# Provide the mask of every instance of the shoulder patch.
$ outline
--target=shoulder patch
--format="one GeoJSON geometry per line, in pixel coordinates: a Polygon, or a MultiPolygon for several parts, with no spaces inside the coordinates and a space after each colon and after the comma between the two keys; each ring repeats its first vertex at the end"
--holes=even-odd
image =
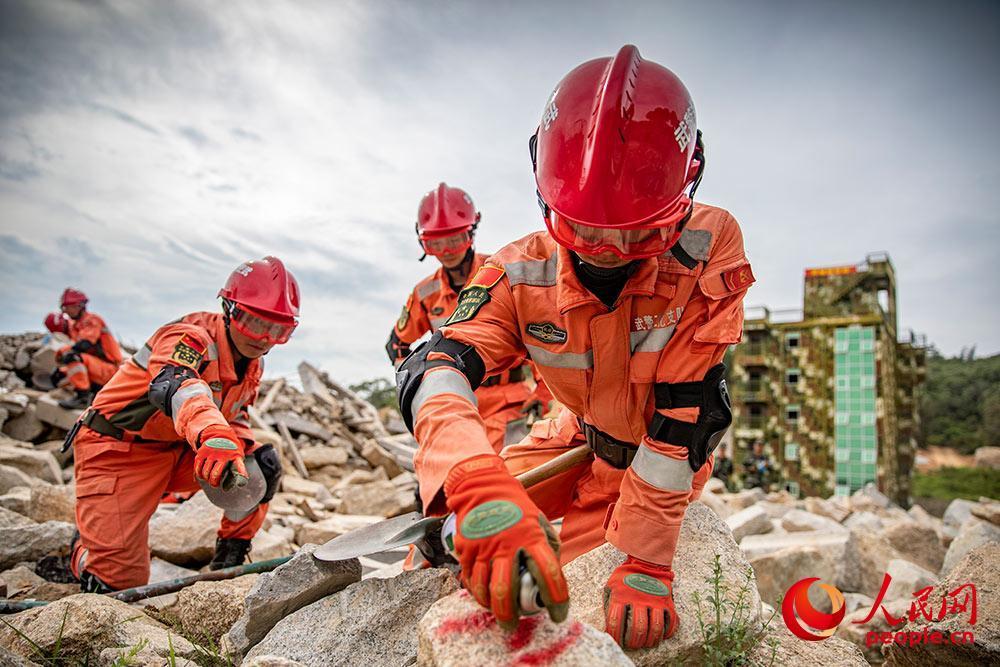
{"type": "Polygon", "coordinates": [[[396,323],[396,330],[402,330],[406,326],[409,320],[410,315],[407,306],[404,306],[398,319],[396,323]]]}
{"type": "Polygon", "coordinates": [[[489,265],[483,265],[477,272],[466,288],[477,287],[481,287],[487,290],[492,289],[499,281],[505,273],[505,268],[489,265]]]}
{"type": "Polygon", "coordinates": [[[476,315],[483,305],[490,301],[489,289],[487,287],[478,285],[471,285],[462,290],[459,296],[457,305],[455,310],[445,323],[445,326],[470,320],[476,315]]]}
{"type": "Polygon", "coordinates": [[[206,346],[197,338],[189,334],[184,334],[177,343],[170,358],[181,365],[197,370],[207,350],[206,346]]]}
{"type": "Polygon", "coordinates": [[[732,291],[739,291],[749,286],[756,281],[749,263],[746,263],[722,274],[723,280],[727,287],[732,291]]]}

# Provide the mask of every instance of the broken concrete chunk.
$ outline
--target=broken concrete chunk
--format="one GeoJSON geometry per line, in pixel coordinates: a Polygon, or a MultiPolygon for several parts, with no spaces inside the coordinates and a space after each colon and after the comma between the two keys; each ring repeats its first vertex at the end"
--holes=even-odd
{"type": "Polygon", "coordinates": [[[816,497],[809,497],[805,499],[805,510],[812,513],[827,517],[839,523],[843,523],[852,512],[845,502],[841,502],[841,499],[824,499],[816,497]]]}
{"type": "Polygon", "coordinates": [[[56,460],[49,452],[35,450],[29,447],[17,446],[16,441],[6,440],[0,441],[0,464],[10,466],[18,469],[30,476],[50,483],[59,485],[63,483],[61,469],[56,460]]]}
{"type": "Polygon", "coordinates": [[[303,607],[279,621],[261,642],[250,651],[246,658],[252,659],[259,655],[273,655],[293,659],[307,665],[401,665],[412,664],[417,654],[417,624],[434,602],[456,590],[458,584],[446,569],[426,569],[406,572],[393,579],[372,579],[353,584],[347,588],[303,607]]]}
{"type": "Polygon", "coordinates": [[[368,526],[383,520],[383,516],[357,515],[337,515],[318,522],[302,524],[295,529],[295,541],[299,544],[322,544],[334,538],[358,528],[368,526]]]}
{"type": "Polygon", "coordinates": [[[360,580],[361,567],[357,559],[329,563],[314,559],[312,555],[318,545],[306,545],[289,561],[271,572],[262,574],[246,596],[241,616],[222,640],[222,644],[231,655],[242,656],[262,639],[280,619],[313,602],[360,580]]]}
{"type": "Polygon", "coordinates": [[[976,503],[965,499],[954,499],[948,506],[944,514],[943,519],[944,523],[959,529],[969,517],[972,509],[976,503]]]}
{"type": "Polygon", "coordinates": [[[978,519],[970,514],[959,530],[958,534],[951,543],[945,555],[941,573],[947,575],[968,553],[981,546],[991,543],[995,544],[1000,543],[1000,527],[986,521],[978,519]]]}
{"type": "Polygon", "coordinates": [[[50,521],[43,523],[34,523],[3,528],[3,537],[0,541],[0,570],[9,568],[21,562],[37,560],[51,553],[67,554],[75,529],[72,524],[54,521],[50,521]]]}
{"type": "Polygon", "coordinates": [[[421,667],[456,667],[468,665],[536,665],[570,666],[587,665],[630,666],[634,664],[607,633],[571,618],[560,624],[553,623],[545,613],[522,618],[517,629],[511,632],[502,630],[491,613],[483,608],[465,591],[458,591],[436,602],[420,622],[417,665],[421,667]]]}
{"type": "Polygon", "coordinates": [[[172,654],[186,658],[194,658],[198,652],[190,642],[126,603],[105,596],[90,594],[77,594],[49,604],[12,615],[5,619],[10,625],[0,625],[0,645],[24,657],[37,656],[34,646],[23,638],[23,634],[49,656],[57,650],[61,661],[78,661],[85,664],[98,662],[103,649],[108,647],[129,648],[142,645],[142,650],[164,658],[172,654]]]}
{"type": "Polygon", "coordinates": [[[224,511],[212,504],[203,492],[199,491],[187,501],[177,506],[160,506],[150,521],[149,528],[149,543],[153,555],[175,564],[184,566],[193,565],[198,566],[209,562],[214,554],[216,537],[224,511]]]}
{"type": "Polygon", "coordinates": [[[848,529],[830,518],[802,510],[792,510],[782,517],[781,523],[783,528],[789,532],[800,532],[821,530],[832,531],[845,531],[848,529]]]}
{"type": "Polygon", "coordinates": [[[217,645],[218,641],[232,626],[242,613],[244,600],[259,575],[254,574],[221,581],[202,581],[178,591],[175,603],[163,608],[162,612],[166,617],[175,619],[187,636],[202,644],[217,645]]]}
{"type": "Polygon", "coordinates": [[[737,542],[746,536],[766,533],[772,530],[771,519],[765,510],[758,504],[743,509],[728,517],[725,521],[733,533],[733,537],[737,542]]]}
{"type": "Polygon", "coordinates": [[[71,429],[81,414],[83,410],[67,410],[58,405],[58,401],[55,397],[48,395],[44,395],[39,397],[35,406],[36,410],[36,417],[41,421],[66,431],[71,429]]]}
{"type": "Polygon", "coordinates": [[[45,483],[36,480],[30,487],[15,487],[0,497],[0,506],[28,517],[37,522],[54,521],[63,521],[69,523],[75,523],[75,495],[74,488],[69,486],[58,486],[45,483]]]}
{"type": "Polygon", "coordinates": [[[338,511],[345,514],[357,514],[380,515],[387,518],[412,511],[417,510],[416,497],[412,490],[400,490],[390,481],[377,481],[369,483],[348,487],[342,492],[340,505],[338,511]]]}
{"type": "MultiPolygon", "coordinates": [[[[711,578],[714,556],[719,555],[727,599],[735,600],[743,586],[747,587],[745,598],[747,602],[745,622],[752,627],[760,627],[760,600],[750,565],[737,547],[726,524],[704,505],[693,503],[687,508],[672,566],[676,576],[674,583],[674,599],[680,624],[675,635],[655,648],[626,652],[636,665],[658,665],[680,663],[700,664],[704,659],[703,645],[698,623],[694,595],[697,591],[704,602],[710,592],[706,579],[711,578]]],[[[564,570],[570,590],[571,616],[603,632],[605,625],[603,602],[603,588],[612,571],[625,560],[625,555],[608,543],[567,564],[564,570]]]]}
{"type": "Polygon", "coordinates": [[[33,442],[43,434],[47,429],[46,424],[39,420],[36,415],[36,410],[34,405],[28,405],[21,414],[10,418],[5,421],[2,428],[3,433],[15,440],[26,442],[33,442]]]}

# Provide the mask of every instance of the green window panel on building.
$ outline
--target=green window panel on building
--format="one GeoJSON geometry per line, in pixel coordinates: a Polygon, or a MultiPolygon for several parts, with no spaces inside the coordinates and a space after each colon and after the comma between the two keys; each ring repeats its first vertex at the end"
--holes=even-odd
{"type": "Polygon", "coordinates": [[[876,333],[874,327],[852,326],[836,329],[835,336],[835,463],[836,495],[848,495],[861,488],[867,483],[876,481],[876,466],[878,443],[875,425],[876,408],[875,373],[875,351],[876,333]]]}

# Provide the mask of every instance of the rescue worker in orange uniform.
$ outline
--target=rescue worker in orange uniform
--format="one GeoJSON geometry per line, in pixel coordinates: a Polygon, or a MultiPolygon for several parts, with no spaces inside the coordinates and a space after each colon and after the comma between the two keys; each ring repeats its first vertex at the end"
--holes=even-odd
{"type": "Polygon", "coordinates": [[[706,163],[692,99],[679,79],[666,68],[642,58],[630,44],[613,57],[588,61],[573,70],[556,86],[530,144],[540,204],[548,232],[536,232],[512,243],[487,260],[460,295],[457,308],[445,326],[401,365],[397,377],[402,413],[420,445],[414,462],[426,514],[456,513],[455,547],[464,587],[507,628],[517,623],[521,567],[529,570],[554,621],[566,618],[569,600],[561,565],[607,541],[628,555],[605,584],[606,629],[625,649],[654,646],[677,629],[671,565],[686,506],[699,495],[711,471],[712,453],[732,419],[721,361],[727,347],[741,340],[744,294],[754,280],[736,220],[725,210],[692,201],[706,163]],[[521,364],[528,357],[540,366],[549,388],[564,408],[558,419],[536,422],[527,438],[495,455],[475,406],[473,392],[484,377],[521,364]],[[586,441],[595,452],[592,459],[527,491],[512,477],[586,441]],[[546,518],[562,517],[561,546],[546,518]]]}
{"type": "Polygon", "coordinates": [[[167,492],[193,492],[202,487],[213,501],[228,488],[237,495],[243,485],[257,486],[259,495],[238,511],[227,507],[219,530],[212,570],[242,564],[251,547],[250,540],[260,528],[281,476],[280,462],[272,446],[255,444],[246,409],[256,400],[263,369],[263,356],[275,345],[287,342],[297,325],[299,294],[298,283],[278,258],[268,257],[239,265],[220,291],[222,313],[194,312],[161,327],[121,368],[100,392],[67,437],[67,445],[75,446],[76,516],[80,535],[71,554],[71,568],[85,592],[104,592],[143,585],[149,578],[148,521],[167,492]]]}
{"type": "MultiPolygon", "coordinates": [[[[397,367],[410,352],[410,346],[428,332],[435,333],[454,311],[458,301],[458,294],[487,258],[473,249],[474,234],[481,217],[465,190],[440,183],[437,188],[424,196],[419,206],[416,227],[419,242],[425,254],[436,257],[442,265],[436,271],[419,282],[411,293],[389,337],[386,350],[391,362],[397,367]]],[[[475,391],[479,412],[487,429],[487,436],[497,453],[506,444],[520,440],[524,433],[526,413],[538,418],[548,411],[552,398],[536,370],[533,374],[537,384],[533,390],[527,381],[529,364],[523,364],[486,378],[475,391]]]]}
{"type": "Polygon", "coordinates": [[[50,313],[45,320],[46,327],[51,331],[67,334],[74,343],[59,350],[57,354],[57,363],[61,364],[54,374],[53,383],[57,386],[65,379],[75,391],[73,398],[59,401],[59,405],[68,409],[81,409],[90,404],[95,391],[106,384],[116,372],[124,359],[119,345],[102,318],[86,309],[88,298],[82,291],[67,287],[62,294],[60,304],[62,313],[50,313]]]}

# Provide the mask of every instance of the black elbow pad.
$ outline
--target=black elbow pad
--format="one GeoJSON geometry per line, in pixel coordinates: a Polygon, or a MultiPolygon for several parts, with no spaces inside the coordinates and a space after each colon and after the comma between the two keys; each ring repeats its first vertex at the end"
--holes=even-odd
{"type": "Polygon", "coordinates": [[[72,347],[72,351],[76,353],[87,353],[94,347],[94,343],[88,340],[78,340],[72,347]]]}
{"type": "Polygon", "coordinates": [[[421,384],[424,374],[435,367],[447,366],[457,369],[465,375],[474,391],[481,383],[485,374],[484,362],[474,347],[445,338],[439,330],[425,343],[414,349],[399,368],[396,374],[397,392],[401,414],[408,429],[413,432],[413,416],[411,410],[411,404],[421,384]],[[451,359],[429,360],[427,358],[432,351],[448,355],[451,359]]]}
{"type": "Polygon", "coordinates": [[[171,404],[174,395],[186,379],[196,379],[200,376],[192,369],[185,366],[165,365],[151,382],[149,386],[148,395],[149,402],[157,409],[172,419],[172,409],[171,404]]]}
{"type": "Polygon", "coordinates": [[[405,359],[410,353],[410,348],[408,344],[402,342],[399,337],[393,329],[385,346],[385,349],[391,363],[395,364],[398,360],[405,359]]]}

